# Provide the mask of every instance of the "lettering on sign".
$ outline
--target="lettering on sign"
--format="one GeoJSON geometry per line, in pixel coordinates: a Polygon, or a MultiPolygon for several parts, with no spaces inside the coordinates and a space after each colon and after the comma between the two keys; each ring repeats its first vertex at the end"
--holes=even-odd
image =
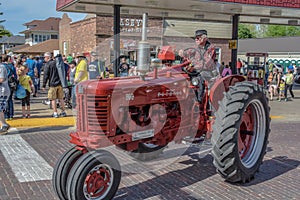
{"type": "Polygon", "coordinates": [[[136,27],[140,27],[142,24],[142,20],[140,19],[133,19],[125,18],[127,19],[121,18],[120,21],[120,26],[127,26],[136,27]]]}
{"type": "MultiPolygon", "coordinates": [[[[120,20],[120,24],[121,28],[120,27],[120,32],[135,33],[141,33],[142,31],[142,20],[140,19],[121,18],[120,20]]],[[[111,30],[113,31],[114,29],[112,26],[111,30]]],[[[149,30],[146,31],[149,32],[149,30]]]]}

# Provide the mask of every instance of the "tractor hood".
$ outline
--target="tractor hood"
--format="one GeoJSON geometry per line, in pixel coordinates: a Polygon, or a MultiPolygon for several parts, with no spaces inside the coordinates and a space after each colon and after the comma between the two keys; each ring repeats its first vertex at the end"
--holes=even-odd
{"type": "Polygon", "coordinates": [[[178,100],[185,99],[187,94],[186,88],[189,83],[185,74],[178,73],[173,75],[162,75],[157,78],[154,78],[150,76],[146,76],[145,80],[141,80],[139,76],[117,78],[100,80],[90,80],[82,82],[78,85],[76,90],[78,95],[85,94],[92,98],[92,95],[99,96],[107,96],[112,98],[116,101],[120,103],[123,101],[129,102],[129,104],[143,104],[146,102],[151,102],[160,101],[160,103],[162,99],[168,99],[168,101],[172,100],[173,98],[178,100]]]}

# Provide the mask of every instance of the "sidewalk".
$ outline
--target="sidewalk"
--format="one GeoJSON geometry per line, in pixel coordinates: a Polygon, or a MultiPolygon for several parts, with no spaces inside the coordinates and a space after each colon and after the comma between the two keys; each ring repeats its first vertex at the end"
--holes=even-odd
{"type": "MultiPolygon", "coordinates": [[[[21,104],[21,100],[14,100],[15,111],[15,115],[13,120],[7,122],[12,126],[8,133],[12,133],[19,130],[22,130],[22,132],[28,132],[33,128],[40,128],[47,129],[51,128],[58,127],[74,128],[76,120],[71,109],[66,108],[67,117],[53,118],[52,115],[53,112],[49,105],[46,105],[41,102],[47,100],[47,91],[41,91],[40,89],[38,97],[31,97],[31,115],[29,119],[25,118],[24,120],[22,117],[21,104]]],[[[280,102],[276,101],[277,100],[270,101],[272,123],[273,122],[292,120],[299,120],[299,112],[298,108],[300,103],[300,90],[294,90],[295,98],[293,99],[289,98],[289,101],[285,102],[284,101],[280,102]]],[[[60,109],[57,110],[60,112],[60,109]]]]}
{"type": "MultiPolygon", "coordinates": [[[[19,100],[14,100],[14,108],[15,110],[14,119],[7,122],[11,127],[8,133],[12,133],[22,129],[22,132],[26,132],[27,129],[38,128],[48,128],[60,126],[69,127],[74,127],[76,118],[74,117],[71,109],[66,108],[67,117],[63,117],[55,118],[52,117],[53,112],[49,105],[46,105],[41,102],[47,100],[47,90],[44,91],[40,90],[37,97],[31,97],[30,114],[30,118],[22,118],[22,114],[21,101],[19,100]]],[[[58,113],[62,110],[58,109],[58,113]]]]}

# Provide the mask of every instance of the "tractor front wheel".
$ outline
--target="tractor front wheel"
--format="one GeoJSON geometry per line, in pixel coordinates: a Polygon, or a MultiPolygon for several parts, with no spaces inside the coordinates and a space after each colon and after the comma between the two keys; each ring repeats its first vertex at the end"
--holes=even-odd
{"type": "Polygon", "coordinates": [[[229,182],[242,182],[244,183],[250,181],[258,170],[261,164],[266,151],[270,129],[269,128],[270,122],[268,100],[261,86],[250,82],[240,82],[231,87],[224,97],[220,104],[219,108],[216,112],[216,119],[213,128],[212,141],[213,147],[212,154],[214,158],[214,162],[213,163],[216,168],[218,173],[229,182]]]}
{"type": "Polygon", "coordinates": [[[74,164],[78,159],[80,157],[84,154],[83,153],[75,148],[76,147],[72,147],[62,155],[56,164],[53,171],[52,182],[54,191],[59,198],[59,199],[64,200],[68,200],[66,192],[66,184],[68,175],[71,169],[74,164]]]}
{"type": "Polygon", "coordinates": [[[85,154],[79,159],[77,161],[72,168],[69,174],[67,182],[67,189],[68,199],[77,200],[108,200],[112,199],[116,192],[120,183],[121,177],[121,171],[119,163],[113,154],[107,151],[101,150],[103,151],[95,151],[89,152],[85,154]]]}

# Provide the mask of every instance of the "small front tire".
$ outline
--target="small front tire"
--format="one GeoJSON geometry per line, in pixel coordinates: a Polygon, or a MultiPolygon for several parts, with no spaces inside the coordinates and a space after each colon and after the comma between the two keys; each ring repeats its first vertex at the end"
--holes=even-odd
{"type": "Polygon", "coordinates": [[[67,192],[69,200],[108,200],[112,199],[117,191],[121,178],[121,171],[119,163],[113,154],[109,152],[101,150],[103,151],[95,151],[89,152],[84,155],[76,162],[68,176],[67,185],[67,192]]]}
{"type": "Polygon", "coordinates": [[[72,147],[61,156],[57,162],[55,166],[53,171],[52,182],[54,191],[60,200],[68,200],[66,192],[66,184],[68,175],[71,169],[74,164],[83,154],[82,152],[78,150],[74,147],[72,147]]]}

